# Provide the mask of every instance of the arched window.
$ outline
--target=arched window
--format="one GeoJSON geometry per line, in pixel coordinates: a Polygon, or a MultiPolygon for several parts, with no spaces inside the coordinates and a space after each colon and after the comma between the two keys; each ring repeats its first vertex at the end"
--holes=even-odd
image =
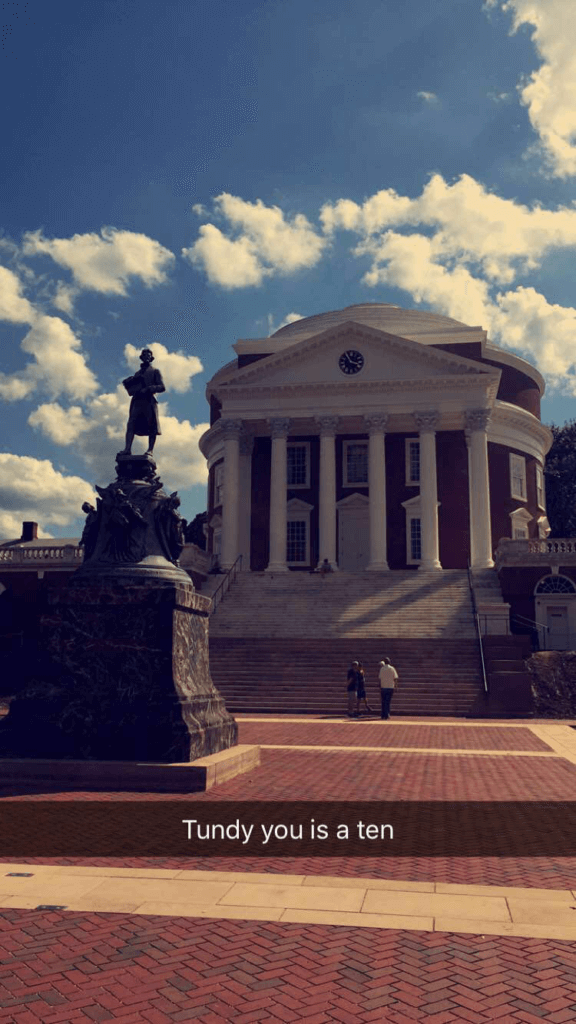
{"type": "Polygon", "coordinates": [[[576,586],[572,580],[567,577],[560,575],[549,575],[540,580],[536,587],[535,592],[536,595],[547,594],[576,594],[576,586]]]}

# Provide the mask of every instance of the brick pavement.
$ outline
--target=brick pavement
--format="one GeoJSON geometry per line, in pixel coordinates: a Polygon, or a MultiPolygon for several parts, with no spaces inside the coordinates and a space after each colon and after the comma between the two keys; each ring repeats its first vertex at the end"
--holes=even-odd
{"type": "Polygon", "coordinates": [[[383,723],[361,718],[337,722],[308,721],[298,722],[280,722],[239,720],[239,743],[253,743],[326,746],[369,746],[379,748],[393,747],[404,748],[427,748],[508,751],[550,751],[550,747],[527,728],[515,727],[504,729],[498,728],[449,725],[443,726],[424,724],[383,723]]]}
{"type": "MultiPolygon", "coordinates": [[[[550,940],[295,924],[98,913],[20,911],[0,910],[0,1024],[86,1024],[113,1019],[125,1024],[157,1024],[198,1019],[207,1024],[305,1021],[309,1024],[344,1024],[384,1020],[399,1024],[423,1020],[431,1024],[463,1021],[536,1024],[544,1020],[559,1024],[576,1019],[576,944],[550,940]]],[[[263,750],[261,769],[236,778],[209,793],[189,796],[191,809],[196,802],[231,800],[369,800],[386,799],[567,801],[574,798],[576,767],[563,759],[521,755],[544,748],[527,745],[508,757],[390,752],[263,750]]],[[[245,872],[294,873],[570,889],[576,888],[576,858],[323,858],[199,857],[106,859],[107,865],[241,870],[245,872]]],[[[110,794],[109,799],[146,800],[146,794],[110,794]]],[[[88,858],[60,858],[59,863],[89,864],[96,860],[88,858]]],[[[70,799],[70,794],[43,794],[42,800],[70,799]]],[[[459,730],[457,748],[464,745],[469,727],[459,730]]],[[[82,794],[84,800],[101,799],[101,794],[82,794]]],[[[39,797],[28,794],[14,798],[26,802],[39,797]]],[[[437,727],[428,742],[437,747],[437,727]]],[[[519,727],[502,732],[524,733],[519,727]]],[[[519,734],[511,742],[525,742],[519,734]]]]}
{"type": "Polygon", "coordinates": [[[429,1024],[498,1022],[502,1024],[562,1024],[576,1017],[576,949],[573,943],[523,939],[266,923],[130,916],[122,914],[47,913],[6,910],[0,914],[0,1021],[4,1024],[89,1024],[109,1020],[129,1024],[160,1024],[196,1020],[206,1024],[304,1021],[308,1024],[352,1024],[384,1020],[396,1024],[425,1020],[429,1024]]]}

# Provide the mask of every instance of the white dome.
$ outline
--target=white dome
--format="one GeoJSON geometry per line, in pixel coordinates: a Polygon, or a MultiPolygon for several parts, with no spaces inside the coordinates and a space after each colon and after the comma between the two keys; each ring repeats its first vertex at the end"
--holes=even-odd
{"type": "Polygon", "coordinates": [[[363,303],[348,306],[340,310],[332,311],[305,318],[280,328],[271,337],[284,341],[298,342],[347,321],[353,321],[400,336],[426,343],[426,335],[430,335],[430,342],[435,341],[438,334],[457,333],[468,330],[479,330],[454,319],[425,310],[404,309],[396,305],[385,303],[363,303]]]}

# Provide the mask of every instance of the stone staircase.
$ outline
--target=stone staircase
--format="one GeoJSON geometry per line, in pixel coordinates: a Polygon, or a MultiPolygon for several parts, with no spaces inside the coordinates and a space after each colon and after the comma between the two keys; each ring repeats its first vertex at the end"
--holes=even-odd
{"type": "Polygon", "coordinates": [[[367,674],[368,700],[376,710],[379,701],[378,662],[388,655],[400,674],[400,685],[394,699],[393,714],[459,716],[474,713],[483,699],[478,645],[466,572],[449,570],[438,572],[339,572],[322,577],[317,574],[291,573],[287,574],[241,573],[210,619],[210,655],[212,676],[232,712],[341,714],[346,704],[346,673],[351,660],[362,660],[367,674]]]}

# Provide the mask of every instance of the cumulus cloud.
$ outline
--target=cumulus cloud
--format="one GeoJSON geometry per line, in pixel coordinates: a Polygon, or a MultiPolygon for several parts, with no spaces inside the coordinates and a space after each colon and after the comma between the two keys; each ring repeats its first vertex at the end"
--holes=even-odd
{"type": "Polygon", "coordinates": [[[0,320],[16,323],[31,323],[35,317],[35,311],[33,306],[22,294],[23,288],[22,283],[15,273],[4,266],[0,266],[0,320]]]}
{"type": "Polygon", "coordinates": [[[6,539],[13,539],[20,536],[22,521],[36,521],[43,527],[65,527],[81,517],[81,506],[84,501],[95,501],[92,487],[80,477],[64,474],[55,469],[50,461],[0,452],[0,536],[6,539]]]}
{"type": "Polygon", "coordinates": [[[22,351],[34,358],[25,367],[10,374],[0,373],[0,398],[9,401],[16,401],[27,397],[39,388],[54,396],[65,394],[77,399],[86,397],[97,389],[97,382],[87,363],[85,354],[81,350],[81,342],[67,323],[60,318],[45,315],[22,294],[23,289],[22,282],[14,272],[0,265],[0,320],[29,325],[29,329],[20,345],[22,351]]]}
{"type": "Polygon", "coordinates": [[[225,232],[212,223],[200,226],[198,239],[192,247],[183,249],[182,254],[194,265],[204,270],[211,282],[227,289],[259,285],[268,277],[278,274],[290,274],[316,265],[327,245],[327,239],[318,232],[303,214],[296,214],[289,220],[277,206],[266,206],[261,200],[251,203],[224,192],[214,200],[217,215],[228,222],[225,232]]]}
{"type": "MultiPolygon", "coordinates": [[[[203,366],[199,358],[193,355],[187,355],[180,350],[176,352],[169,352],[165,346],[158,342],[146,343],[146,348],[150,348],[155,358],[156,364],[161,365],[162,376],[167,389],[179,393],[184,393],[190,390],[192,386],[192,377],[203,371],[203,366]]],[[[142,349],[127,343],[124,349],[124,355],[127,363],[133,371],[140,367],[140,353],[142,349]]]]}
{"type": "Polygon", "coordinates": [[[434,105],[438,103],[438,97],[435,93],[427,91],[421,90],[423,91],[418,91],[417,96],[422,99],[427,103],[431,105],[434,105]]]}
{"type": "Polygon", "coordinates": [[[498,7],[512,14],[512,32],[516,32],[523,24],[532,28],[532,39],[543,64],[518,86],[521,102],[526,106],[532,127],[538,135],[540,149],[551,172],[559,178],[567,178],[576,174],[576,106],[574,102],[576,91],[576,23],[573,0],[488,0],[486,7],[498,7]]]}
{"type": "Polygon", "coordinates": [[[52,239],[45,238],[40,230],[26,233],[23,242],[22,251],[25,256],[48,255],[59,265],[70,270],[77,287],[106,294],[125,296],[130,279],[139,279],[148,287],[164,283],[167,279],[167,271],[174,262],[174,255],[156,241],[143,234],[112,228],[103,228],[100,233],[89,233],[68,238],[52,239]]]}
{"type": "MultiPolygon", "coordinates": [[[[114,392],[100,394],[87,402],[83,410],[77,406],[65,407],[56,402],[43,404],[30,415],[27,422],[55,444],[66,446],[74,445],[76,451],[85,461],[99,483],[108,483],[116,454],[123,447],[130,400],[124,388],[120,384],[114,392]]],[[[166,401],[160,401],[161,436],[157,444],[162,450],[163,480],[173,488],[182,488],[205,482],[207,478],[206,461],[198,449],[197,440],[209,427],[208,422],[195,425],[171,415],[166,401]]],[[[135,437],[133,452],[147,448],[147,438],[135,437]]]]}
{"type": "Polygon", "coordinates": [[[80,290],[64,282],[60,281],[56,285],[56,290],[52,299],[52,305],[68,315],[71,316],[73,312],[74,301],[80,290]]]}
{"type": "Polygon", "coordinates": [[[270,336],[283,327],[303,319],[303,315],[293,312],[288,314],[281,320],[279,324],[275,325],[272,314],[268,314],[267,320],[269,336],[270,336]]]}
{"type": "Polygon", "coordinates": [[[332,234],[338,229],[351,231],[361,236],[375,236],[389,228],[423,226],[433,230],[432,249],[434,256],[440,259],[457,259],[461,262],[479,265],[486,277],[502,284],[510,283],[519,272],[535,269],[543,257],[551,251],[576,246],[576,209],[569,207],[546,210],[535,204],[531,207],[493,194],[469,175],[462,175],[451,185],[439,174],[433,174],[419,196],[414,199],[400,195],[392,189],[382,190],[359,204],[347,199],[324,205],[320,212],[320,219],[326,231],[332,234]]]}

